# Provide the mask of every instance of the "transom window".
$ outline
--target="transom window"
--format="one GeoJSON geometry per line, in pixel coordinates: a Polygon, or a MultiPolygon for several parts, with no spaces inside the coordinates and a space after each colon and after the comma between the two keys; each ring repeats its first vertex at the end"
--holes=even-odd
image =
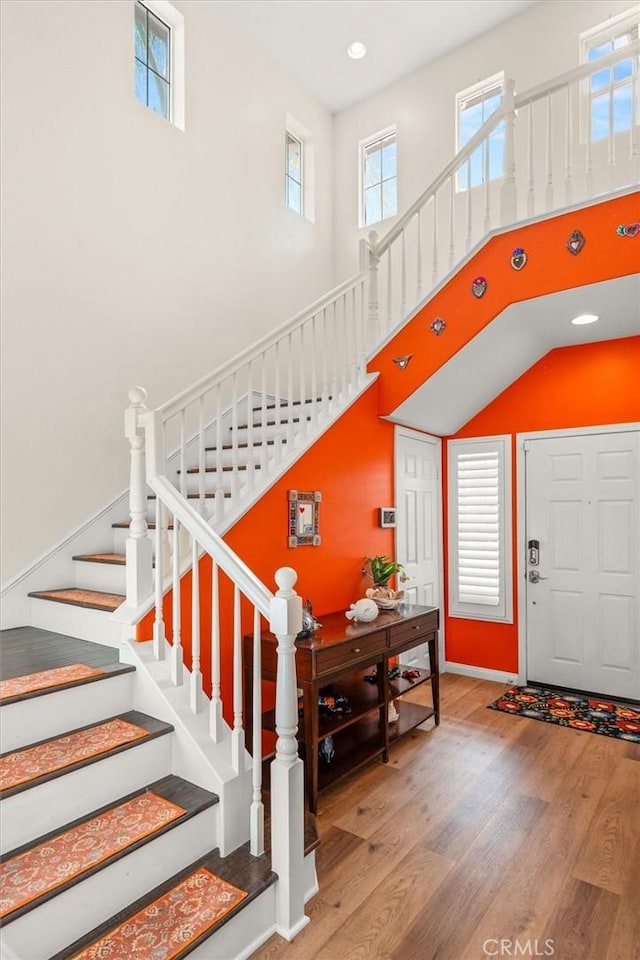
{"type": "MultiPolygon", "coordinates": [[[[590,75],[588,84],[590,140],[594,142],[607,138],[611,135],[630,130],[632,122],[632,114],[634,66],[633,57],[621,60],[612,67],[607,67],[590,75]]],[[[619,50],[638,39],[639,33],[640,14],[637,10],[615,18],[581,35],[582,62],[595,62],[599,59],[619,50]]]]}
{"type": "Polygon", "coordinates": [[[167,120],[171,120],[171,28],[140,2],[136,0],[134,37],[135,41],[135,94],[138,101],[149,107],[167,120]]]}
{"type": "Polygon", "coordinates": [[[303,142],[287,131],[286,136],[285,171],[285,201],[290,208],[299,214],[303,214],[303,142]]]}
{"type": "MultiPolygon", "coordinates": [[[[499,74],[458,93],[456,97],[456,151],[463,148],[501,105],[503,93],[503,75],[499,74]]],[[[468,160],[458,172],[458,189],[463,190],[483,184],[487,178],[492,181],[504,175],[504,123],[500,123],[492,132],[489,138],[476,148],[468,160]]]]}
{"type": "Polygon", "coordinates": [[[368,226],[397,214],[397,149],[395,130],[375,137],[361,145],[361,226],[368,226]]]}

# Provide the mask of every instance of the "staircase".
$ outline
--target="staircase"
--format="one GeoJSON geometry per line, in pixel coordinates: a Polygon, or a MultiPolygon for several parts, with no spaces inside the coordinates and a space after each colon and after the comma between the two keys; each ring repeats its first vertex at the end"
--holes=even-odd
{"type": "Polygon", "coordinates": [[[228,957],[245,955],[255,947],[255,924],[246,917],[260,915],[259,930],[273,913],[273,875],[269,856],[252,857],[245,845],[223,859],[218,851],[219,809],[218,796],[172,773],[173,726],[134,709],[135,668],[120,663],[113,649],[29,628],[5,632],[3,663],[5,675],[0,703],[2,739],[0,809],[2,836],[0,921],[3,959],[35,960],[92,956],[88,949],[109,938],[121,946],[110,957],[130,957],[125,947],[131,936],[164,937],[178,948],[168,956],[228,957]]]}

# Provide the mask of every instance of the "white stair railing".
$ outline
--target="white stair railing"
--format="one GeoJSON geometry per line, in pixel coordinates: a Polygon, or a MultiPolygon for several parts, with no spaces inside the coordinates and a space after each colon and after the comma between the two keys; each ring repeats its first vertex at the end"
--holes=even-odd
{"type": "Polygon", "coordinates": [[[369,324],[378,331],[380,342],[403,322],[428,295],[491,230],[510,226],[520,220],[560,209],[638,182],[638,60],[640,41],[636,41],[606,56],[567,72],[524,93],[516,95],[513,80],[505,79],[502,104],[381,240],[374,231],[368,237],[369,265],[369,324]],[[614,85],[605,92],[609,99],[607,136],[593,143],[590,98],[591,76],[625,64],[625,83],[630,93],[630,129],[617,132],[614,120],[614,85]],[[504,141],[503,176],[490,180],[491,142],[504,141]],[[482,183],[469,189],[473,157],[479,155],[482,159],[482,183]]]}

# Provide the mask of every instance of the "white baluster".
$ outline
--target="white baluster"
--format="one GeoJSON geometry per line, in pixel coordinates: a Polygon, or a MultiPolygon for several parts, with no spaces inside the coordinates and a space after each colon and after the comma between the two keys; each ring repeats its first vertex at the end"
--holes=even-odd
{"type": "Polygon", "coordinates": [[[552,94],[547,95],[547,120],[546,143],[546,194],[545,201],[547,212],[553,209],[553,168],[552,131],[552,94]]]}
{"type": "Polygon", "coordinates": [[[401,296],[400,311],[401,313],[400,320],[404,319],[406,313],[407,293],[407,277],[406,254],[406,231],[403,227],[401,234],[401,296]]]}
{"type": "Polygon", "coordinates": [[[359,383],[361,383],[366,373],[365,363],[367,336],[367,322],[366,305],[367,301],[366,284],[366,280],[362,280],[360,287],[360,336],[359,341],[360,345],[359,360],[358,364],[359,368],[359,383]]]}
{"type": "Polygon", "coordinates": [[[330,342],[333,346],[330,354],[331,360],[331,388],[332,400],[330,405],[332,409],[338,401],[339,393],[338,367],[341,362],[339,342],[339,334],[337,316],[337,307],[335,299],[331,305],[330,309],[331,313],[330,327],[332,328],[332,334],[330,342]]]}
{"type": "Polygon", "coordinates": [[[307,380],[306,376],[314,362],[313,351],[313,345],[311,340],[311,350],[306,350],[306,344],[309,339],[311,328],[309,321],[305,321],[300,327],[299,340],[299,351],[298,362],[300,393],[299,394],[301,414],[301,428],[307,436],[311,429],[311,419],[309,418],[310,412],[307,407],[307,380]]]}
{"type": "Polygon", "coordinates": [[[183,652],[181,636],[181,606],[180,583],[180,544],[181,526],[178,520],[174,515],[174,529],[172,567],[172,643],[170,654],[171,679],[174,685],[183,685],[183,652]]]}
{"type": "Polygon", "coordinates": [[[287,396],[286,401],[287,405],[286,412],[286,420],[287,424],[286,429],[287,442],[289,451],[292,447],[294,434],[294,425],[293,420],[295,408],[292,407],[292,402],[294,398],[293,377],[293,348],[292,333],[289,333],[286,341],[287,349],[286,353],[287,361],[287,396]]]}
{"type": "Polygon", "coordinates": [[[164,574],[163,533],[166,533],[165,526],[165,511],[160,498],[156,496],[155,511],[155,616],[154,620],[152,649],[155,659],[160,660],[165,658],[166,637],[163,610],[163,584],[164,574]]]}
{"type": "Polygon", "coordinates": [[[217,564],[212,558],[212,592],[211,615],[211,634],[212,652],[211,656],[212,670],[212,695],[210,707],[210,734],[213,741],[217,743],[224,739],[225,725],[223,719],[221,692],[220,649],[220,621],[219,598],[219,576],[217,564]]]}
{"type": "Polygon", "coordinates": [[[264,852],[264,808],[262,800],[262,681],[261,658],[261,620],[259,610],[254,607],[253,642],[253,692],[252,717],[253,739],[252,748],[253,756],[252,767],[253,795],[250,813],[250,851],[253,856],[261,856],[264,852]]]}
{"type": "Polygon", "coordinates": [[[141,386],[129,389],[128,396],[130,404],[125,413],[125,434],[130,444],[130,490],[129,503],[130,519],[129,534],[126,544],[126,602],[129,607],[137,608],[152,594],[153,586],[152,557],[152,543],[148,535],[148,526],[146,517],[147,505],[145,453],[145,437],[139,418],[147,409],[145,405],[146,392],[141,386]]]}
{"type": "Polygon", "coordinates": [[[267,372],[267,354],[263,352],[260,357],[261,363],[261,402],[260,419],[261,435],[260,452],[261,474],[262,479],[266,476],[268,463],[267,450],[268,449],[264,438],[264,429],[267,419],[267,382],[266,378],[267,372]]]}
{"type": "Polygon", "coordinates": [[[351,371],[349,379],[349,393],[355,392],[359,377],[359,359],[360,355],[359,334],[359,328],[357,304],[357,295],[355,285],[350,292],[350,322],[352,351],[351,358],[351,371]]]}
{"type": "MultiPolygon", "coordinates": [[[[317,327],[318,325],[317,314],[314,314],[311,321],[311,351],[310,355],[311,365],[311,388],[312,410],[312,421],[313,427],[317,426],[319,405],[318,400],[318,350],[319,346],[318,341],[317,327]]],[[[326,349],[326,345],[322,344],[321,349],[326,349]]]]}
{"type": "MultiPolygon", "coordinates": [[[[472,214],[471,191],[471,161],[469,157],[467,161],[468,181],[468,188],[466,192],[466,225],[465,248],[466,253],[471,249],[472,229],[472,214]]],[[[484,145],[484,156],[489,153],[487,141],[484,145]]]]}
{"type": "Polygon", "coordinates": [[[244,769],[244,745],[242,671],[242,641],[241,618],[241,598],[239,586],[234,583],[233,626],[233,703],[234,719],[232,737],[232,764],[235,771],[239,772],[244,769]]]}
{"type": "Polygon", "coordinates": [[[322,361],[322,392],[323,410],[328,410],[330,394],[328,380],[328,361],[329,341],[327,311],[326,306],[322,311],[322,333],[321,337],[322,361]]]}
{"type": "Polygon", "coordinates": [[[291,939],[309,920],[304,915],[304,888],[302,872],[304,855],[303,834],[304,791],[303,784],[303,764],[299,758],[296,736],[298,724],[296,671],[295,666],[295,639],[302,626],[302,602],[293,589],[296,579],[296,572],[289,568],[280,568],[275,575],[279,589],[271,601],[270,628],[277,638],[276,734],[276,755],[271,767],[271,811],[272,867],[279,877],[275,888],[276,908],[276,930],[287,939],[291,939]]]}
{"type": "MultiPolygon", "coordinates": [[[[455,261],[455,173],[449,177],[450,189],[449,218],[449,259],[448,264],[451,271],[455,261]]],[[[470,191],[470,182],[467,188],[470,191]]]]}
{"type": "MultiPolygon", "coordinates": [[[[275,425],[274,430],[274,453],[276,462],[280,461],[282,456],[282,439],[280,435],[281,419],[281,369],[281,341],[277,340],[275,347],[275,398],[274,421],[275,425]]],[[[263,430],[263,436],[266,437],[266,433],[263,430]]]]}
{"type": "MultiPolygon", "coordinates": [[[[185,417],[185,407],[179,412],[179,452],[180,474],[180,492],[183,498],[187,499],[187,477],[186,454],[185,417]]],[[[174,538],[174,544],[178,544],[178,552],[180,556],[187,554],[189,547],[189,538],[188,531],[181,524],[180,529],[180,535],[174,538]]]]}
{"type": "Polygon", "coordinates": [[[200,604],[199,567],[199,548],[195,537],[192,541],[192,666],[189,681],[189,690],[190,706],[193,713],[197,713],[204,709],[205,701],[201,668],[200,604]]]}
{"type": "Polygon", "coordinates": [[[422,276],[423,242],[422,229],[422,209],[417,212],[417,224],[416,279],[416,305],[422,300],[422,285],[423,281],[422,276]]]}
{"type": "Polygon", "coordinates": [[[393,245],[389,245],[386,250],[387,262],[387,330],[391,330],[393,326],[393,245]]]}
{"type": "Polygon", "coordinates": [[[204,394],[199,397],[198,424],[198,468],[199,472],[198,477],[199,507],[201,516],[206,517],[205,480],[206,482],[205,461],[205,440],[204,417],[204,394]]]}
{"type": "Polygon", "coordinates": [[[527,216],[532,218],[535,208],[534,179],[534,150],[533,127],[533,117],[534,105],[532,101],[528,106],[528,139],[527,148],[528,152],[527,167],[527,178],[528,182],[527,199],[527,216]]]}
{"type": "Polygon", "coordinates": [[[224,517],[224,484],[223,461],[222,409],[222,385],[219,381],[216,386],[215,396],[216,412],[216,477],[215,510],[217,519],[220,520],[224,517]]]}
{"type": "Polygon", "coordinates": [[[505,110],[504,125],[505,134],[504,147],[504,174],[501,188],[500,211],[502,225],[510,224],[515,221],[517,214],[516,170],[515,149],[515,80],[508,78],[504,80],[503,106],[505,110]]]}
{"type": "Polygon", "coordinates": [[[566,115],[565,134],[565,203],[568,207],[572,202],[573,170],[572,148],[573,150],[573,127],[572,104],[572,86],[568,83],[567,88],[566,115]]]}
{"type": "Polygon", "coordinates": [[[435,287],[437,283],[439,270],[438,265],[438,251],[437,200],[437,194],[434,193],[433,198],[433,238],[432,261],[432,287],[435,287]]]}
{"type": "Polygon", "coordinates": [[[239,491],[239,483],[238,479],[239,469],[239,424],[238,420],[239,410],[237,371],[234,371],[231,378],[232,384],[232,407],[231,411],[232,415],[231,440],[232,447],[231,452],[232,467],[231,474],[231,503],[235,506],[237,503],[239,491]]]}
{"type": "Polygon", "coordinates": [[[249,361],[247,368],[247,423],[248,425],[247,436],[246,480],[248,489],[253,489],[255,485],[255,465],[254,432],[253,387],[253,361],[249,361]]]}
{"type": "Polygon", "coordinates": [[[369,251],[368,266],[368,313],[369,329],[367,341],[373,343],[376,337],[381,337],[383,331],[379,301],[378,270],[380,258],[377,253],[378,233],[373,229],[368,236],[369,251]]]}
{"type": "Polygon", "coordinates": [[[483,178],[484,202],[484,219],[483,226],[485,235],[490,231],[491,225],[490,202],[491,189],[490,188],[490,154],[489,145],[487,144],[483,154],[484,174],[483,178]]]}

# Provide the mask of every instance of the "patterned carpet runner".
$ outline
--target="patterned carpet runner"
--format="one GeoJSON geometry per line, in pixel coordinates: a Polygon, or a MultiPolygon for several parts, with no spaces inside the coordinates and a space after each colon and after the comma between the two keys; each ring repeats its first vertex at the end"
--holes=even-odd
{"type": "Polygon", "coordinates": [[[208,931],[247,896],[246,892],[231,885],[203,867],[199,869],[170,890],[88,947],[75,954],[71,960],[131,960],[136,957],[146,960],[171,960],[208,931]]]}
{"type": "Polygon", "coordinates": [[[4,700],[28,693],[62,685],[89,678],[103,675],[105,671],[101,669],[88,666],[80,663],[76,663],[62,667],[43,671],[14,678],[0,681],[0,700],[4,700]]]}
{"type": "Polygon", "coordinates": [[[531,718],[571,728],[640,743],[640,711],[605,699],[582,696],[534,686],[512,687],[496,701],[488,706],[493,709],[519,716],[531,718]]]}
{"type": "Polygon", "coordinates": [[[38,778],[44,775],[109,751],[124,744],[147,736],[148,731],[141,727],[117,718],[106,722],[47,742],[6,754],[0,758],[0,790],[5,790],[38,778]]]}
{"type": "Polygon", "coordinates": [[[184,809],[165,799],[150,792],[146,792],[90,820],[84,822],[0,864],[0,917],[4,916],[85,872],[184,814],[184,809]]]}

